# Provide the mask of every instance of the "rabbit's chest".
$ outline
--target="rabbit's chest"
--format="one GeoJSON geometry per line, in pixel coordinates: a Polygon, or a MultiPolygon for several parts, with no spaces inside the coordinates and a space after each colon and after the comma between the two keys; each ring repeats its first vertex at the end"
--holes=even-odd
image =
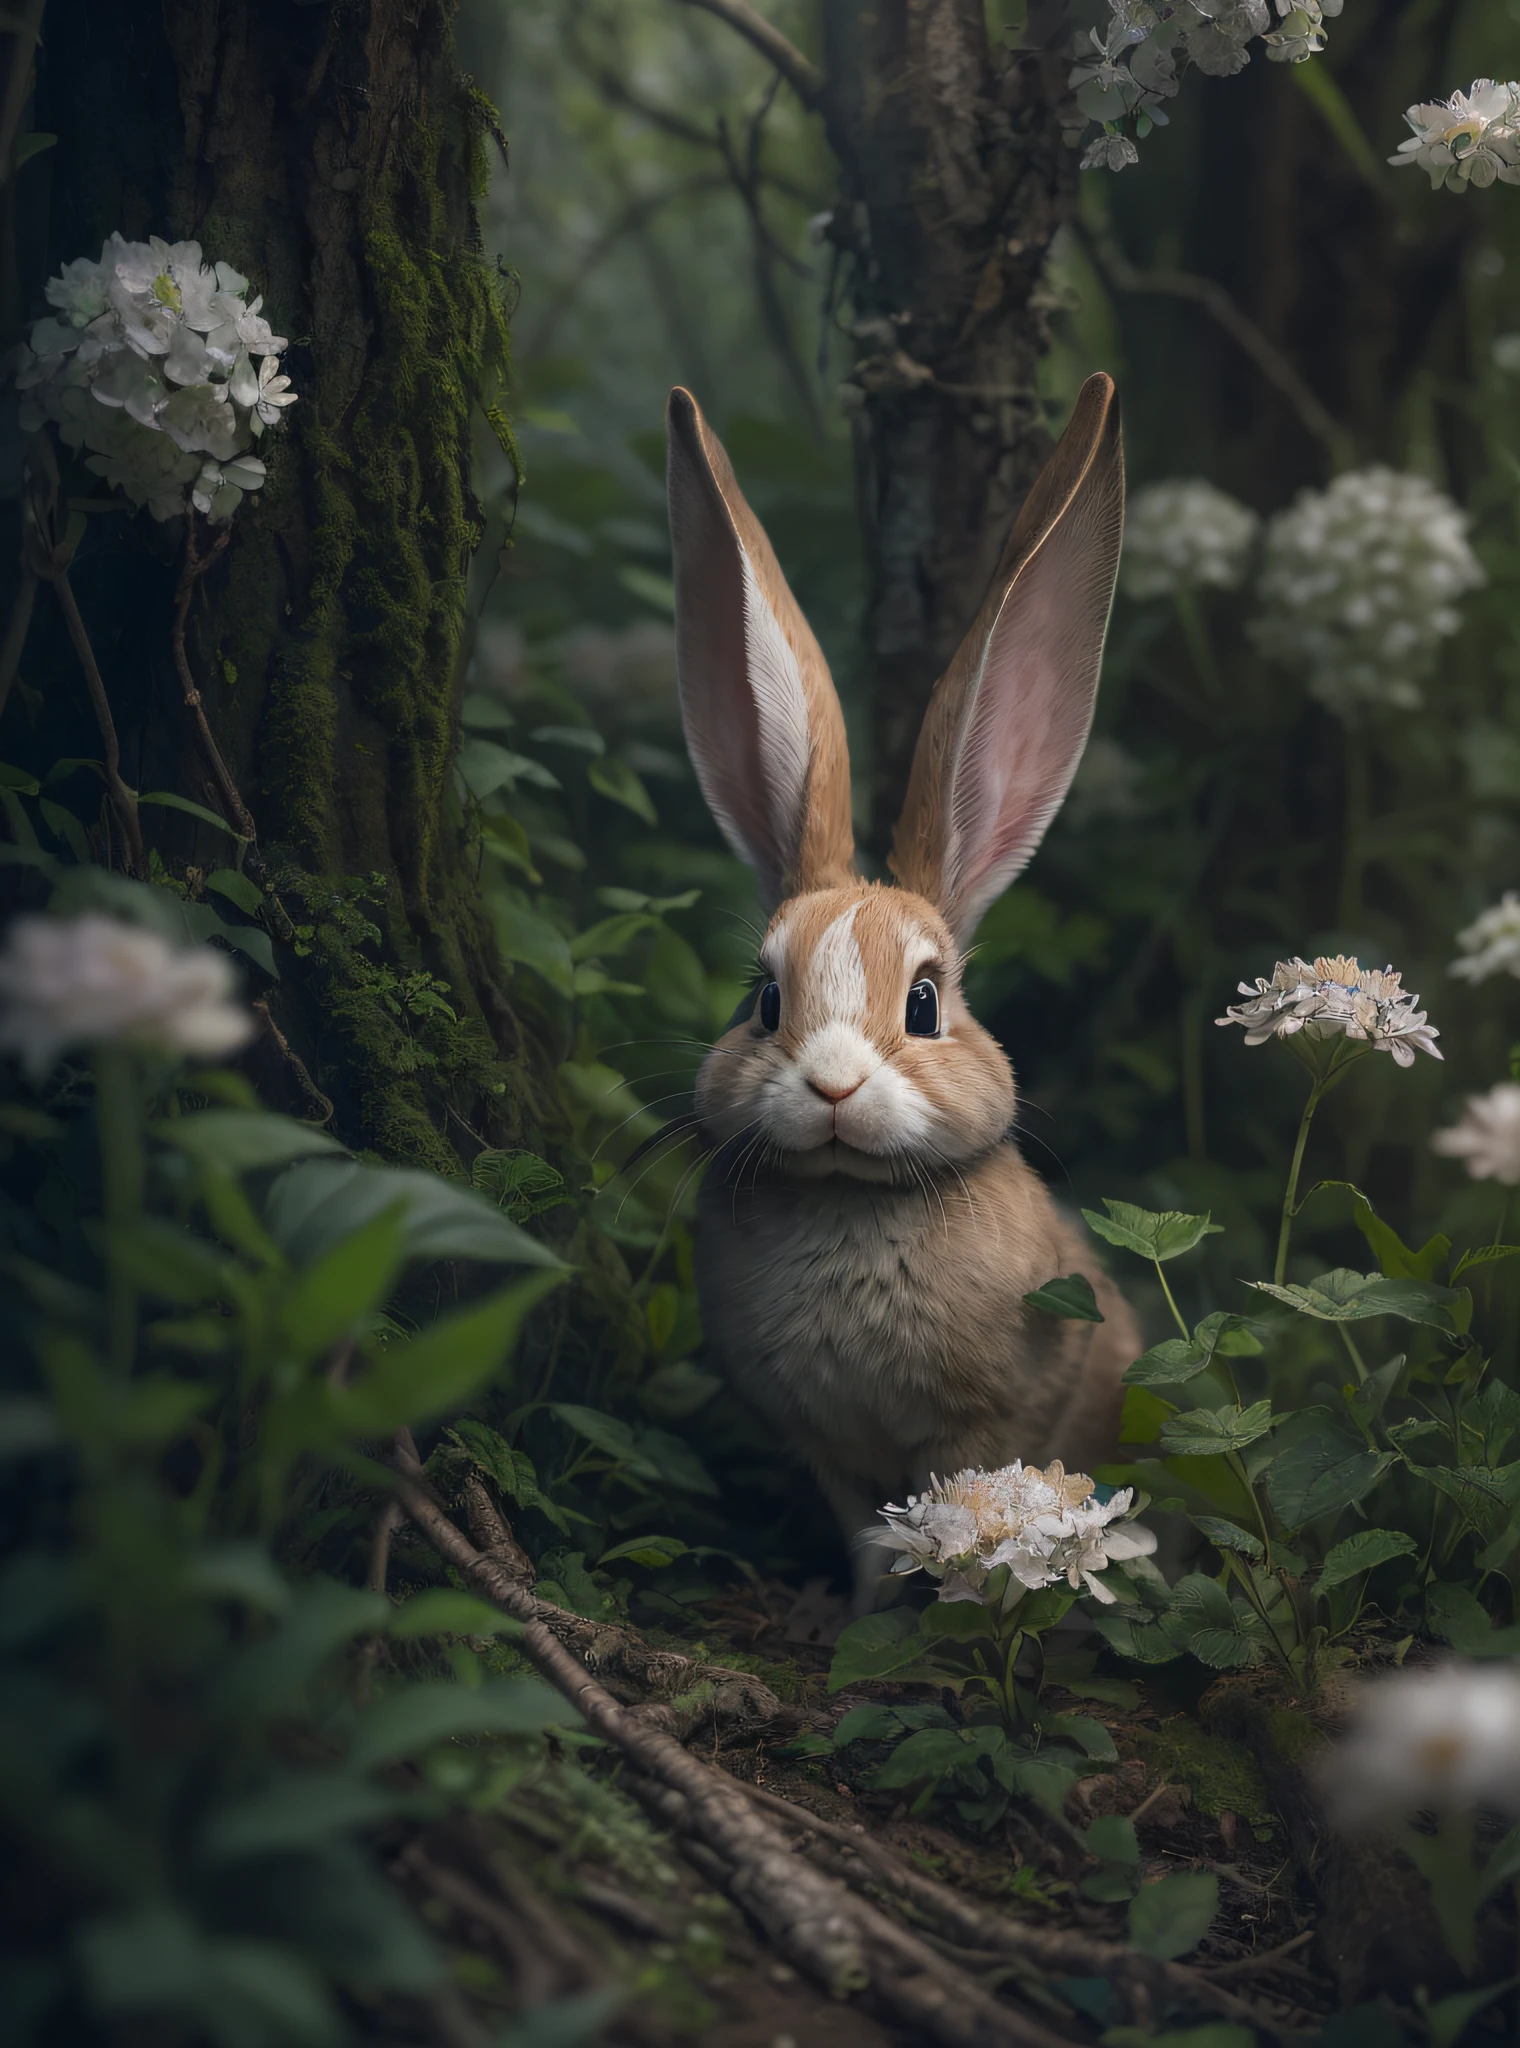
{"type": "Polygon", "coordinates": [[[704,1201],[697,1267],[705,1327],[737,1392],[800,1439],[818,1438],[843,1450],[860,1469],[881,1468],[911,1449],[943,1438],[947,1413],[975,1398],[964,1383],[966,1321],[995,1323],[998,1309],[980,1280],[959,1289],[954,1313],[947,1313],[945,1279],[947,1244],[942,1220],[917,1189],[888,1197],[832,1182],[813,1187],[759,1190],[734,1200],[732,1190],[719,1187],[704,1201]]]}

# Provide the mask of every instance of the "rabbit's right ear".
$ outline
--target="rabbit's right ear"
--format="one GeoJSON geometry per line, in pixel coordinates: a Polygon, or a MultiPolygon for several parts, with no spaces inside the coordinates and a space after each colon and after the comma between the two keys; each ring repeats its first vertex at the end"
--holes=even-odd
{"type": "Polygon", "coordinates": [[[668,495],[674,566],[678,681],[688,749],[707,805],[735,852],[755,870],[769,907],[798,891],[842,885],[854,874],[848,755],[843,718],[822,652],[788,587],[763,529],[742,496],[725,452],[688,391],[675,389],[668,406],[668,495]]]}

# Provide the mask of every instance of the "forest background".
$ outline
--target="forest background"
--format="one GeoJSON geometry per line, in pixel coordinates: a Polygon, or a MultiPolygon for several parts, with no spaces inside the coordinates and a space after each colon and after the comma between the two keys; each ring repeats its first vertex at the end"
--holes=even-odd
{"type": "MultiPolygon", "coordinates": [[[[1503,1193],[1430,1150],[1462,1099],[1512,1071],[1513,984],[1452,976],[1458,933],[1518,879],[1520,229],[1507,185],[1453,194],[1387,167],[1407,105],[1509,64],[1518,22],[1497,0],[1352,8],[1313,63],[1190,78],[1130,170],[1081,172],[1054,116],[1068,64],[1039,9],[942,7],[1001,85],[1012,163],[981,221],[1004,296],[971,371],[953,367],[969,258],[944,268],[912,165],[964,116],[955,78],[915,111],[906,175],[870,119],[877,17],[843,5],[768,11],[809,68],[786,75],[714,11],[670,1],[353,8],[117,8],[61,1],[8,31],[5,325],[25,334],[48,276],[109,233],[195,235],[264,290],[299,400],[222,558],[186,571],[182,536],[72,482],[51,502],[13,434],[7,465],[31,532],[4,654],[5,887],[21,907],[105,908],[233,949],[266,1022],[237,1083],[150,1076],[156,1199],[256,1268],[269,1297],[230,1350],[190,1313],[142,1342],[203,1391],[238,1357],[240,1389],[133,1420],[60,1377],[58,1344],[94,1313],[36,1273],[91,1285],[94,1097],[82,1070],[6,1109],[12,1428],[13,1754],[8,1814],[20,1831],[13,2002],[37,2037],[201,2040],[703,2038],[923,2038],[900,1957],[848,2008],[823,2003],[815,1949],[723,1903],[745,1858],[672,1865],[674,1816],[582,1730],[549,1737],[516,1634],[464,1601],[480,1571],[400,1524],[377,1443],[424,1424],[433,1487],[564,1623],[560,1633],[677,1734],[769,1760],[770,1783],[822,1787],[825,1821],[859,1800],[918,1864],[1084,1941],[994,2012],[1115,2044],[1190,2018],[1203,2048],[1364,2012],[1350,2040],[1502,2038],[1489,2003],[1429,2022],[1415,1989],[1462,1997],[1405,1863],[1382,1949],[1345,1904],[1367,1869],[1322,1884],[1277,1738],[1197,1713],[1220,1664],[1086,1677],[1114,1724],[1088,1825],[1182,1785],[1144,1867],[1211,1872],[1226,1888],[1225,1966],[1251,1958],[1253,1899],[1278,1946],[1339,1913],[1351,1932],[1242,2012],[1114,1956],[1139,1877],[1103,1877],[1026,1793],[987,1830],[954,1806],[954,1773],[893,1783],[885,1748],[837,1749],[823,1690],[838,1542],[800,1475],[755,1437],[704,1359],[691,1276],[692,1148],[678,1126],[696,1064],[751,979],[755,892],[705,815],[679,739],[660,419],[672,382],[701,398],[832,662],[852,734],[860,841],[879,859],[915,711],[1084,375],[1104,368],[1121,389],[1131,486],[1201,476],[1262,517],[1369,463],[1423,475],[1465,507],[1483,574],[1414,701],[1341,714],[1257,644],[1250,587],[1119,595],[1088,763],[1030,873],[987,917],[967,985],[1020,1074],[1020,1138],[1065,1199],[1213,1218],[1173,1285],[1188,1327],[1270,1269],[1302,1076],[1213,1025],[1237,987],[1293,953],[1392,961],[1439,1025],[1445,1063],[1373,1061],[1319,1113],[1308,1178],[1364,1188],[1404,1246],[1506,1240],[1503,1193]],[[453,1380],[313,1419],[251,1331],[290,1323],[317,1200],[382,1234],[389,1190],[411,1235],[376,1250],[300,1372],[320,1376],[344,1344],[400,1361],[443,1314],[498,1316],[453,1380]],[[112,821],[59,571],[105,676],[147,846],[136,862],[112,821]],[[280,1184],[336,1147],[481,1199],[461,1217],[415,1183],[280,1184]],[[164,1138],[168,1097],[188,1116],[283,1117],[314,1136],[164,1138]],[[235,1715],[226,1671],[280,1642],[289,1667],[235,1715]],[[431,1933],[392,1917],[354,1843],[375,1843],[431,1933]],[[490,1268],[549,1255],[562,1281],[487,1293],[490,1268]],[[813,64],[844,77],[853,51],[860,95],[823,120],[813,64]],[[271,1902],[296,1872],[318,1902],[298,1938],[271,1902]],[[415,1725],[355,1738],[364,1714],[421,1694],[415,1725]],[[218,777],[180,700],[197,682],[225,765],[218,777]],[[914,462],[937,525],[896,524],[914,462]],[[905,549],[936,602],[893,610],[905,549]],[[329,1586],[380,1589],[311,1620],[329,1586]],[[859,217],[884,192],[873,272],[859,217]],[[322,1764],[331,1805],[293,1786],[322,1764]]],[[[1303,1211],[1289,1277],[1369,1263],[1349,1194],[1327,1190],[1303,1211]]],[[[1517,1269],[1496,1264],[1479,1294],[1499,1383],[1515,1379],[1517,1269]]],[[[1509,1626],[1513,1551],[1481,1568],[1466,1529],[1442,1559],[1509,1626]]],[[[1288,1348],[1303,1402],[1341,1358],[1334,1329],[1305,1324],[1288,1348]]],[[[1415,1590],[1381,1587],[1388,1641],[1437,1636],[1415,1590]]],[[[1125,1272],[1154,1344],[1169,1328],[1162,1280],[1125,1272]]]]}

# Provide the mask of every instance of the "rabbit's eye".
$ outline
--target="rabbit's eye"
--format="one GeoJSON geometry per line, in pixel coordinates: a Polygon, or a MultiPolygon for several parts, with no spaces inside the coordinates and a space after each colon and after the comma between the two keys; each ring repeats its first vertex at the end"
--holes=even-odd
{"type": "Polygon", "coordinates": [[[760,992],[758,1003],[758,1018],[764,1030],[774,1033],[780,1025],[781,999],[779,984],[774,980],[766,983],[760,992]]]}
{"type": "Polygon", "coordinates": [[[915,983],[909,991],[906,1004],[905,1027],[908,1035],[937,1036],[940,1028],[940,1010],[938,989],[932,980],[924,979],[915,983]]]}

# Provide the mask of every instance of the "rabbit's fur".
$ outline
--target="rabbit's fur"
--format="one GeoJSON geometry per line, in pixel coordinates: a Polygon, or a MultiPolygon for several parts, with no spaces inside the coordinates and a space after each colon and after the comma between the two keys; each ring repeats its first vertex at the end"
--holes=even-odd
{"type": "Polygon", "coordinates": [[[1097,376],[1084,387],[1071,425],[1017,520],[982,612],[932,695],[890,863],[901,886],[865,882],[855,873],[844,724],[826,665],[720,446],[686,392],[671,395],[669,485],[677,596],[678,668],[687,741],[708,805],[774,908],[760,953],[756,1000],[718,1042],[700,1070],[696,1108],[713,1155],[703,1190],[696,1259],[704,1329],[733,1388],[810,1463],[855,1549],[858,1604],[868,1604],[886,1558],[862,1537],[882,1505],[962,1467],[1028,1460],[1090,1466],[1116,1451],[1121,1372],[1139,1350],[1134,1319],[1078,1227],[1065,1218],[1011,1141],[1015,1080],[1003,1051],[967,1010],[959,983],[965,950],[984,911],[1029,858],[1069,786],[1089,728],[1122,528],[1122,458],[1112,384],[1097,376]],[[1029,1309],[1023,1295],[1073,1270],[1091,1277],[1105,1321],[1094,1326],[1029,1309]],[[908,1030],[909,991],[929,981],[937,995],[938,1031],[908,1030]]]}

